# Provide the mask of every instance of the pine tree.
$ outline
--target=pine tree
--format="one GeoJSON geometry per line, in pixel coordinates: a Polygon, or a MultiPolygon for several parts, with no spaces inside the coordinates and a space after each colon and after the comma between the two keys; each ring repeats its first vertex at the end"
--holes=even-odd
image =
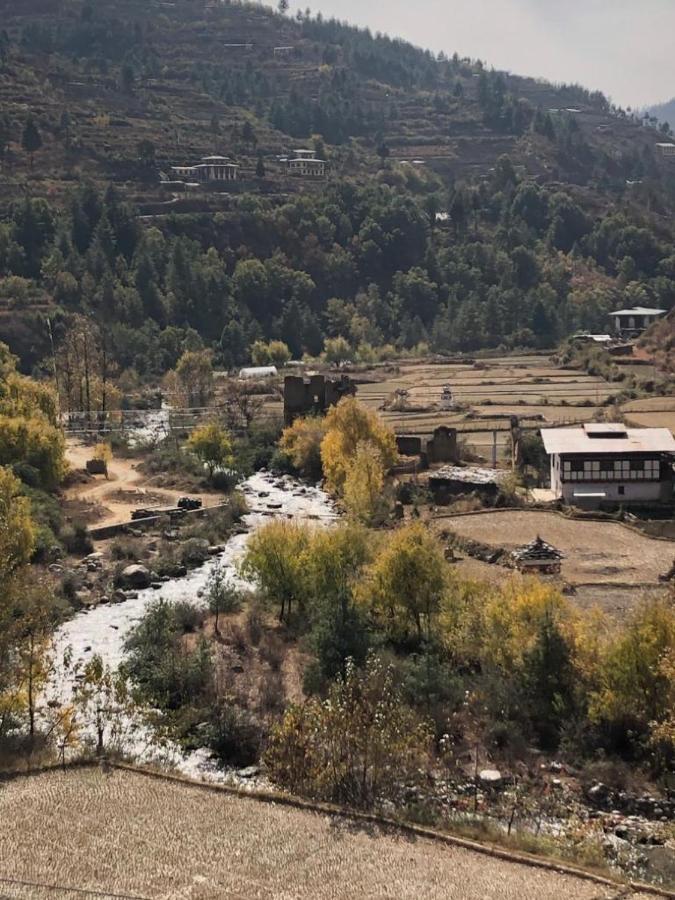
{"type": "Polygon", "coordinates": [[[33,169],[34,156],[35,152],[39,150],[42,146],[42,139],[39,131],[32,117],[30,115],[26,121],[22,136],[22,148],[29,154],[30,162],[30,168],[33,169]]]}

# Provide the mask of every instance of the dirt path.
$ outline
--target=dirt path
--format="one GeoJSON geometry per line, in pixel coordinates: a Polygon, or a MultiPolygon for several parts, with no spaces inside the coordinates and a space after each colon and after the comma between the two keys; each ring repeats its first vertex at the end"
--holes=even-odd
{"type": "MultiPolygon", "coordinates": [[[[94,476],[85,483],[75,483],[65,490],[66,501],[77,501],[95,508],[95,524],[102,526],[129,521],[133,510],[139,507],[161,507],[174,506],[178,499],[187,492],[154,487],[149,479],[139,469],[139,461],[122,458],[113,458],[108,466],[108,477],[94,476]]],[[[67,444],[67,460],[73,470],[83,470],[92,452],[92,447],[70,438],[67,444]]],[[[190,492],[190,496],[200,498],[204,506],[217,506],[221,498],[217,495],[190,492]]]]}
{"type": "Polygon", "coordinates": [[[19,778],[5,785],[0,793],[0,894],[9,898],[64,898],[74,896],[62,887],[144,898],[283,900],[358,900],[372,898],[443,900],[601,900],[637,898],[637,894],[570,875],[495,858],[461,847],[444,845],[419,836],[385,832],[378,826],[200,789],[189,785],[165,782],[135,773],[86,769],[19,778]]]}

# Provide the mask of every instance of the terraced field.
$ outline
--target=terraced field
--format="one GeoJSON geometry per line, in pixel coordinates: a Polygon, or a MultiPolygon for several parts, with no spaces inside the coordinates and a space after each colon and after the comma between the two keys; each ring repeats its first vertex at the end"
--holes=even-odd
{"type": "Polygon", "coordinates": [[[441,424],[456,427],[472,451],[485,457],[490,455],[495,430],[501,455],[511,443],[508,432],[510,415],[518,415],[524,428],[576,423],[595,419],[605,401],[619,390],[617,386],[579,371],[558,368],[542,356],[520,356],[481,361],[473,364],[455,363],[443,364],[403,363],[395,373],[375,370],[367,375],[369,382],[359,385],[358,398],[376,410],[399,433],[428,433],[441,424]],[[439,409],[443,388],[449,385],[459,409],[453,411],[443,411],[439,409]],[[404,406],[395,403],[396,409],[385,409],[395,398],[397,391],[408,391],[404,406]]]}
{"type": "Polygon", "coordinates": [[[675,397],[654,397],[629,402],[622,407],[627,423],[636,427],[667,427],[675,434],[675,397]]]}

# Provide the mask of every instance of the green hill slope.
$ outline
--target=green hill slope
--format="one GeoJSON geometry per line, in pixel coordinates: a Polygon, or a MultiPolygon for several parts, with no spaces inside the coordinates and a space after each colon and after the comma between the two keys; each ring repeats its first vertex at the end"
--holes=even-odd
{"type": "Polygon", "coordinates": [[[28,367],[48,350],[43,313],[51,308],[58,330],[77,311],[107,324],[118,366],[156,375],[170,364],[192,328],[221,354],[223,364],[243,361],[253,338],[282,335],[295,353],[319,351],[325,337],[343,334],[356,354],[392,342],[409,348],[423,341],[442,352],[496,346],[549,345],[574,328],[605,328],[605,313],[615,302],[644,301],[670,307],[675,296],[671,222],[675,191],[675,163],[657,152],[661,135],[608,104],[603,95],[485,70],[468,59],[436,57],[406,44],[316,17],[286,18],[259,6],[226,3],[50,0],[0,0],[0,187],[0,335],[14,344],[28,367]],[[173,165],[191,163],[211,152],[230,156],[240,165],[238,182],[185,192],[163,181],[173,165]],[[314,148],[329,161],[330,175],[324,181],[292,178],[281,158],[302,144],[314,148]],[[171,352],[156,355],[157,335],[171,325],[171,352]],[[40,136],[31,143],[29,120],[40,136]]]}

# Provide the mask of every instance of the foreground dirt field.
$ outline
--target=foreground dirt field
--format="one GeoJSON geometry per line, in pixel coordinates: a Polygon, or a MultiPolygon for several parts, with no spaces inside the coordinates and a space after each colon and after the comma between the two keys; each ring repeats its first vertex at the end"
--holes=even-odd
{"type": "Polygon", "coordinates": [[[159,781],[145,776],[117,771],[106,775],[95,768],[20,778],[0,788],[0,898],[67,898],[93,891],[100,897],[209,899],[216,898],[319,900],[354,898],[477,900],[492,898],[535,900],[626,898],[638,896],[574,877],[499,860],[464,849],[444,846],[427,840],[382,833],[379,829],[312,813],[159,781]]]}
{"type": "Polygon", "coordinates": [[[437,530],[448,529],[464,537],[499,547],[510,549],[526,544],[538,535],[562,551],[566,557],[563,563],[562,577],[568,582],[581,584],[596,583],[602,584],[657,585],[659,575],[667,571],[675,554],[675,543],[654,540],[616,523],[572,520],[551,512],[522,510],[486,513],[457,517],[445,517],[435,519],[437,530]]]}

